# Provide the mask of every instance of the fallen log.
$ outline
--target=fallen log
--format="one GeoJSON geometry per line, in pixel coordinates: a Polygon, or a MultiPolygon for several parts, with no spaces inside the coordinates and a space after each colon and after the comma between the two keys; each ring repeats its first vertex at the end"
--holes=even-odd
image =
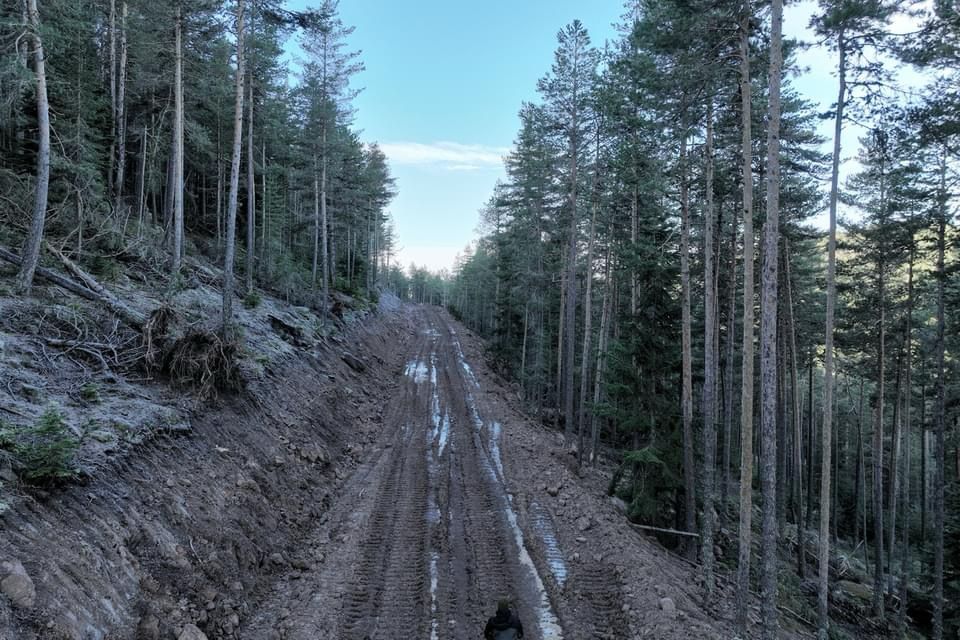
{"type": "MultiPolygon", "coordinates": [[[[92,277],[59,252],[50,248],[52,252],[67,266],[69,270],[82,280],[82,284],[52,270],[38,265],[35,275],[51,283],[88,300],[103,304],[134,329],[141,331],[147,319],[144,315],[132,309],[117,299],[107,291],[92,277]]],[[[0,259],[19,267],[21,263],[21,258],[7,249],[0,247],[0,259]]]]}
{"type": "Polygon", "coordinates": [[[629,522],[630,526],[636,529],[655,532],[688,537],[699,538],[699,534],[695,533],[689,532],[666,528],[661,528],[647,525],[643,525],[629,522]]]}

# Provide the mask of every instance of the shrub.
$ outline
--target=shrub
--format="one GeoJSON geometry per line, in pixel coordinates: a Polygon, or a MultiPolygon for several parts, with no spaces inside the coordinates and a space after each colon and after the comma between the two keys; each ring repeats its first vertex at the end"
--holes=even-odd
{"type": "Polygon", "coordinates": [[[249,291],[243,299],[244,308],[251,309],[256,309],[262,303],[262,299],[259,293],[254,290],[249,291]]]}
{"type": "Polygon", "coordinates": [[[60,410],[55,406],[51,406],[41,416],[34,426],[14,430],[12,435],[13,449],[18,474],[24,481],[34,484],[51,484],[69,479],[76,475],[74,459],[79,443],[69,428],[60,410]]]}
{"type": "Polygon", "coordinates": [[[80,395],[83,400],[88,403],[93,404],[99,403],[101,400],[99,385],[92,382],[84,384],[80,389],[80,395]]]}

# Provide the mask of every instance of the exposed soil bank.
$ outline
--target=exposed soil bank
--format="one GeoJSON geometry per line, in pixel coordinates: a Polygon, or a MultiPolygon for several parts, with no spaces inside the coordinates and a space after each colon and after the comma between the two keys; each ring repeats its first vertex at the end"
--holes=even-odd
{"type": "Polygon", "coordinates": [[[36,588],[32,606],[14,606],[8,598],[0,597],[0,638],[6,640],[40,638],[176,638],[192,623],[213,638],[232,638],[278,575],[310,571],[317,560],[301,542],[325,517],[331,494],[360,457],[356,443],[365,429],[377,429],[383,407],[379,398],[394,381],[386,372],[396,370],[411,335],[402,312],[394,310],[366,318],[339,336],[290,350],[268,363],[242,396],[220,398],[219,406],[186,411],[188,429],[159,431],[103,467],[84,484],[50,492],[26,491],[0,519],[0,560],[19,560],[36,588]]]}

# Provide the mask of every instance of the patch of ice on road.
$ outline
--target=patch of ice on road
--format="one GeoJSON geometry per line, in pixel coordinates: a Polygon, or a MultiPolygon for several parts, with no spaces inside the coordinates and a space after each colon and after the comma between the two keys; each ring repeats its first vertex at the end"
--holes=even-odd
{"type": "Polygon", "coordinates": [[[499,422],[494,421],[490,425],[490,434],[489,438],[490,442],[490,452],[493,459],[494,463],[502,478],[505,478],[500,449],[501,427],[499,422]]]}
{"type": "Polygon", "coordinates": [[[461,366],[468,378],[474,386],[480,386],[470,366],[465,359],[461,359],[461,366]]]}
{"type": "Polygon", "coordinates": [[[568,571],[564,557],[560,549],[555,530],[549,514],[539,503],[533,502],[530,507],[530,512],[534,529],[543,542],[546,559],[552,573],[558,585],[562,588],[566,581],[568,571]]]}
{"type": "Polygon", "coordinates": [[[421,384],[428,378],[429,370],[425,362],[415,359],[408,362],[405,368],[405,376],[411,378],[417,384],[421,384]]]}
{"type": "Polygon", "coordinates": [[[439,451],[438,455],[442,457],[449,437],[450,427],[450,420],[449,413],[445,412],[443,417],[442,424],[439,435],[439,441],[438,443],[439,451]]]}
{"type": "Polygon", "coordinates": [[[431,553],[430,567],[431,595],[431,640],[438,640],[439,636],[438,632],[439,628],[439,623],[437,617],[438,608],[437,601],[438,577],[438,564],[439,554],[435,551],[431,553]]]}
{"type": "Polygon", "coordinates": [[[563,634],[558,620],[553,612],[542,578],[525,545],[523,533],[518,524],[516,515],[512,507],[507,502],[505,510],[518,550],[518,555],[520,563],[529,570],[540,597],[540,601],[537,608],[537,617],[542,637],[546,640],[562,640],[563,634]]]}

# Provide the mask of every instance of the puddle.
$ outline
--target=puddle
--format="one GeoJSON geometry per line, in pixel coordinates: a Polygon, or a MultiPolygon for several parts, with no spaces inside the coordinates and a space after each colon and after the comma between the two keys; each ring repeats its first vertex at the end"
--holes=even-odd
{"type": "Polygon", "coordinates": [[[553,523],[549,512],[538,503],[533,502],[529,510],[533,528],[543,543],[547,563],[558,585],[562,588],[566,582],[568,571],[563,555],[560,549],[553,523]]]}

